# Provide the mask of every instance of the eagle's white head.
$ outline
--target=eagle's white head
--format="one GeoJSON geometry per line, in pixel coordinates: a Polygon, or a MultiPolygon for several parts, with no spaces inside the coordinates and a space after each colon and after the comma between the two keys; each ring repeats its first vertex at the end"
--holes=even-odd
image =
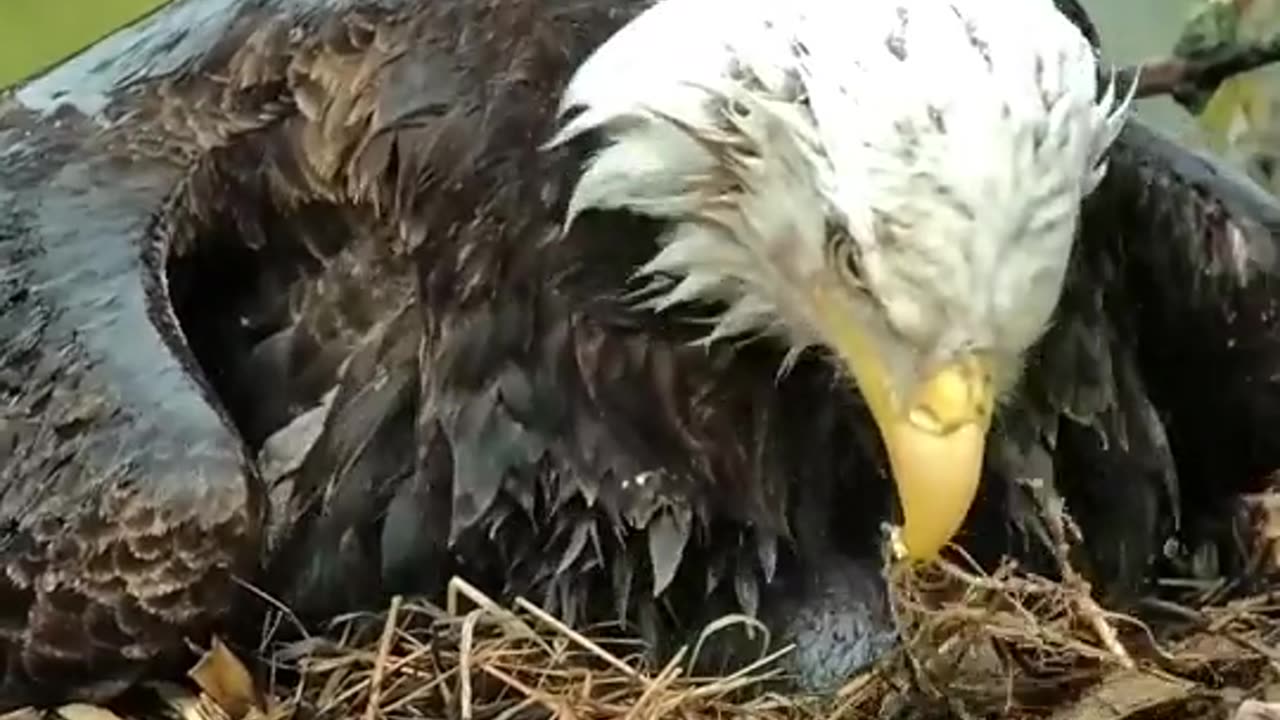
{"type": "Polygon", "coordinates": [[[994,402],[1019,376],[1022,356],[1044,332],[1061,292],[1083,198],[1104,176],[1106,152],[1124,122],[1132,93],[1117,98],[1113,78],[1100,93],[1098,60],[1087,39],[1047,0],[661,0],[606,42],[576,73],[562,102],[567,121],[552,145],[597,130],[607,141],[585,169],[571,203],[569,221],[583,209],[623,209],[672,221],[659,252],[639,273],[649,281],[644,302],[660,309],[691,300],[721,301],[708,339],[762,332],[775,333],[795,348],[823,344],[841,359],[858,385],[885,439],[905,516],[900,552],[930,558],[954,535],[973,500],[994,402]]]}

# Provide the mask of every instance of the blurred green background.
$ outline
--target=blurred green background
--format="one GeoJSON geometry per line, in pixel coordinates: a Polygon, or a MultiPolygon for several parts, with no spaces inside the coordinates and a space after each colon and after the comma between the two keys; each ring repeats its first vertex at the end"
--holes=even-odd
{"type": "Polygon", "coordinates": [[[97,39],[160,4],[160,0],[0,0],[0,88],[8,86],[87,46],[97,39]]]}

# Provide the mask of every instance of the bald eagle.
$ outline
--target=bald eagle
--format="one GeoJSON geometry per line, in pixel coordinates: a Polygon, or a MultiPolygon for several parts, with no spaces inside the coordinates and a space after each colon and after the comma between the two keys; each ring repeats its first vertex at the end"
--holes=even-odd
{"type": "Polygon", "coordinates": [[[927,561],[955,538],[988,559],[1009,552],[1034,560],[1043,549],[1017,480],[1052,482],[1083,526],[1091,572],[1118,592],[1140,588],[1152,568],[1218,540],[1234,493],[1251,488],[1280,462],[1275,238],[1280,211],[1262,191],[1129,119],[1130,88],[1101,62],[1088,20],[1072,2],[965,0],[398,0],[394,2],[179,0],[18,89],[0,107],[0,705],[110,697],[184,653],[187,641],[246,618],[244,584],[260,585],[310,619],[374,603],[390,592],[436,592],[457,572],[497,592],[527,594],[573,622],[620,617],[659,641],[729,609],[762,614],[790,633],[818,636],[846,668],[870,658],[880,631],[878,557],[884,523],[898,557],[927,561]]]}

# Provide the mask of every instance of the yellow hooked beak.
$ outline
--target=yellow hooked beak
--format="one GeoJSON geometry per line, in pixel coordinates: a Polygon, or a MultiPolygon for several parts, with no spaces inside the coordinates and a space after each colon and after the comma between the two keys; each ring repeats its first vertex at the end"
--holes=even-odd
{"type": "Polygon", "coordinates": [[[995,396],[990,360],[979,354],[964,355],[933,371],[918,387],[913,397],[897,398],[885,362],[851,312],[842,303],[819,291],[819,304],[829,342],[854,377],[885,442],[904,517],[897,539],[901,542],[898,552],[913,560],[932,560],[959,530],[976,496],[995,396]]]}

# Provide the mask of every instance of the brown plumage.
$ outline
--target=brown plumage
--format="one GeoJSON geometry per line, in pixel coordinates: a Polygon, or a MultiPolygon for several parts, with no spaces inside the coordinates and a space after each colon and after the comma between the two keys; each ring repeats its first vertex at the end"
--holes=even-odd
{"type": "MultiPolygon", "coordinates": [[[[266,586],[309,618],[376,602],[387,592],[435,592],[457,571],[499,592],[525,593],[573,621],[621,616],[661,641],[727,609],[741,608],[832,645],[836,671],[866,660],[877,642],[876,595],[864,567],[875,567],[879,525],[894,508],[877,434],[858,398],[816,352],[780,376],[784,349],[768,344],[693,346],[697,323],[635,310],[623,298],[633,269],[653,255],[654,221],[605,213],[589,214],[562,236],[558,226],[588,145],[545,151],[561,89],[582,57],[646,4],[589,0],[403,0],[390,10],[357,3],[322,9],[302,3],[231,3],[193,27],[191,0],[166,8],[133,31],[148,42],[120,48],[115,64],[83,56],[0,106],[0,451],[0,708],[36,700],[107,697],[186,650],[183,641],[247,616],[236,578],[266,586]],[[828,630],[788,626],[787,609],[834,586],[845,594],[831,624],[850,618],[861,646],[841,645],[828,630]],[[31,88],[67,90],[64,108],[45,113],[31,88]],[[104,110],[89,107],[91,80],[110,86],[104,110]]],[[[1171,536],[1190,549],[1215,540],[1230,497],[1275,467],[1280,447],[1272,437],[1280,353],[1272,274],[1280,212],[1267,197],[1137,125],[1121,136],[1107,181],[1088,205],[1067,294],[1018,395],[999,415],[988,455],[985,498],[964,536],[982,554],[1039,552],[1034,516],[1022,509],[1016,478],[1033,474],[1054,480],[1084,525],[1096,574],[1118,591],[1138,590],[1171,536]]]]}

